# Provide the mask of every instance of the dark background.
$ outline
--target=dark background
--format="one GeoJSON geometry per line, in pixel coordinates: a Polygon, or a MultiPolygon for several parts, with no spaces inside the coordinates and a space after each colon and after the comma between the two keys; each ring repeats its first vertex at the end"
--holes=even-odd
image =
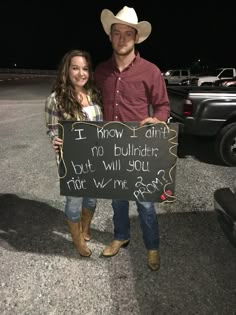
{"type": "Polygon", "coordinates": [[[165,1],[121,1],[113,0],[103,1],[96,0],[92,1],[62,1],[58,2],[20,1],[14,3],[10,1],[1,1],[0,8],[1,15],[0,24],[1,30],[0,45],[0,68],[8,67],[44,69],[56,69],[60,60],[65,52],[70,49],[76,48],[89,50],[92,55],[94,66],[111,55],[111,47],[107,36],[103,30],[100,20],[100,14],[103,8],[110,9],[115,15],[125,5],[132,7],[136,10],[139,21],[146,20],[151,23],[153,29],[149,38],[137,47],[142,56],[158,65],[161,70],[176,67],[189,67],[200,60],[200,64],[212,66],[236,66],[235,58],[236,54],[234,23],[234,11],[231,4],[226,2],[217,3],[210,1],[183,1],[179,2],[165,1]]]}

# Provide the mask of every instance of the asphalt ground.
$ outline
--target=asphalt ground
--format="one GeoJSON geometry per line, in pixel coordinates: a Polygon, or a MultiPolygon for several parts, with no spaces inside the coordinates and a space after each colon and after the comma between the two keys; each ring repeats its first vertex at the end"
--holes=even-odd
{"type": "Polygon", "coordinates": [[[235,177],[235,169],[207,162],[211,154],[209,143],[201,144],[204,154],[200,160],[200,145],[187,138],[181,138],[177,163],[176,186],[177,202],[157,205],[161,239],[161,269],[157,272],[153,272],[148,269],[146,263],[146,255],[135,205],[130,202],[131,234],[131,241],[128,247],[120,250],[118,255],[108,259],[100,257],[101,250],[112,240],[113,230],[111,200],[100,200],[92,224],[92,240],[88,243],[93,253],[90,258],[81,258],[74,249],[64,218],[64,198],[59,195],[58,177],[54,155],[45,133],[44,116],[44,98],[49,84],[43,88],[41,84],[40,93],[30,91],[30,97],[25,87],[26,96],[21,94],[18,101],[15,93],[11,100],[6,100],[6,87],[0,102],[0,169],[1,173],[0,194],[0,314],[6,315],[77,314],[134,315],[175,314],[212,314],[231,315],[236,314],[236,250],[225,236],[218,222],[213,203],[213,192],[220,187],[231,186],[235,177]]]}

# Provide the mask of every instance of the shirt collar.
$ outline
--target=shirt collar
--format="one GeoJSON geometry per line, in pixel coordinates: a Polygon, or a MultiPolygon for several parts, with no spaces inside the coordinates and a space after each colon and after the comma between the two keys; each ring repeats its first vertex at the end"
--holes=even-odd
{"type": "MultiPolygon", "coordinates": [[[[129,69],[131,67],[140,59],[140,55],[138,51],[135,51],[135,57],[132,61],[125,69],[129,69]]],[[[116,69],[117,69],[117,67],[115,59],[114,54],[113,54],[111,59],[113,67],[116,69]]]]}

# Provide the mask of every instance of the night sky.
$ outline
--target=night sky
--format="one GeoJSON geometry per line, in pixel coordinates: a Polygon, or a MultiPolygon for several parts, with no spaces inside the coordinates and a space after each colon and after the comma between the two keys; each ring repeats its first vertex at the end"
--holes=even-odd
{"type": "Polygon", "coordinates": [[[100,0],[88,1],[64,1],[52,2],[48,1],[44,4],[40,1],[17,1],[17,3],[2,0],[0,5],[1,15],[0,24],[1,30],[0,45],[0,68],[9,67],[25,68],[44,69],[56,69],[60,60],[66,51],[73,49],[85,49],[91,52],[94,65],[110,56],[112,51],[109,40],[102,27],[100,20],[100,14],[103,8],[109,9],[115,14],[125,5],[132,7],[136,10],[139,21],[146,20],[152,24],[152,32],[149,38],[141,44],[136,46],[142,56],[158,65],[161,70],[166,70],[167,68],[188,67],[198,60],[203,64],[208,64],[212,66],[236,66],[236,47],[235,43],[234,10],[227,2],[218,4],[212,1],[161,1],[120,1],[114,0],[104,1],[100,0]]]}

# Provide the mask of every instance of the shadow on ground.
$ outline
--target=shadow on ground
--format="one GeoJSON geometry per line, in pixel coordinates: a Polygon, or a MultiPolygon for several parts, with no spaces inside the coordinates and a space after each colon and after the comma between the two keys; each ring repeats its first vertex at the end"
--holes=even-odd
{"type": "MultiPolygon", "coordinates": [[[[79,257],[73,247],[66,222],[64,212],[45,203],[37,201],[21,198],[13,194],[2,194],[0,197],[0,246],[12,250],[22,251],[53,255],[62,255],[64,256],[79,257]]],[[[101,237],[101,233],[103,232],[102,239],[106,241],[110,240],[112,236],[109,232],[107,236],[105,232],[93,231],[94,236],[98,241],[101,237]]]]}
{"type": "MultiPolygon", "coordinates": [[[[144,246],[137,216],[131,217],[131,241],[128,247],[120,250],[119,254],[111,258],[106,258],[106,263],[101,265],[108,269],[108,284],[112,300],[113,314],[154,314],[212,314],[231,315],[235,314],[236,284],[235,270],[236,264],[236,250],[225,236],[218,222],[214,211],[207,212],[178,213],[170,213],[159,215],[161,242],[161,268],[157,273],[149,270],[146,264],[146,252],[144,246]]],[[[0,195],[0,246],[12,250],[31,252],[52,255],[60,255],[68,257],[78,257],[69,239],[65,235],[69,236],[64,217],[64,213],[60,210],[52,207],[45,203],[21,198],[12,194],[0,195]]],[[[95,230],[92,230],[93,239],[104,244],[108,243],[112,238],[112,233],[95,230]]],[[[106,223],[107,230],[111,229],[111,223],[109,219],[106,223]]],[[[94,263],[100,264],[97,257],[94,263]]]]}

